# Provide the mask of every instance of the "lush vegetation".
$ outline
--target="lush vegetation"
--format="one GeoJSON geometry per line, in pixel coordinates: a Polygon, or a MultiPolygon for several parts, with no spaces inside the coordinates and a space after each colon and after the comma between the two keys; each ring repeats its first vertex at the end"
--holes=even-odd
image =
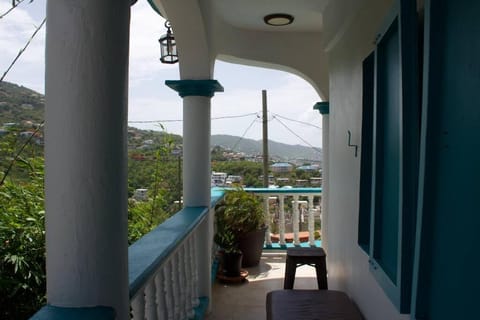
{"type": "MultiPolygon", "coordinates": [[[[17,124],[0,127],[0,319],[26,319],[45,303],[45,239],[44,178],[43,133],[39,125],[43,120],[44,102],[43,96],[29,89],[5,82],[0,82],[0,125],[10,122],[17,124]]],[[[128,240],[131,244],[180,209],[182,192],[181,161],[181,137],[160,131],[150,131],[128,128],[128,167],[128,189],[129,193],[128,212],[129,233],[128,240]],[[148,189],[148,198],[143,201],[131,199],[137,189],[148,189]]],[[[212,154],[212,170],[243,176],[243,184],[254,187],[261,187],[262,164],[248,161],[225,161],[222,148],[216,148],[212,154]]],[[[304,174],[299,172],[291,174],[292,178],[304,174]]]]}
{"type": "MultiPolygon", "coordinates": [[[[0,319],[25,319],[29,317],[45,303],[45,235],[44,186],[44,169],[43,148],[32,140],[19,134],[25,128],[11,127],[8,133],[0,136],[0,285],[0,319]]],[[[134,157],[136,151],[129,152],[129,189],[132,193],[137,188],[148,188],[148,198],[145,202],[128,199],[129,244],[133,242],[151,230],[178,210],[180,205],[173,202],[181,198],[181,178],[179,174],[180,157],[171,157],[171,151],[174,147],[174,140],[167,135],[162,135],[163,143],[158,143],[142,153],[142,159],[134,157]]]]}

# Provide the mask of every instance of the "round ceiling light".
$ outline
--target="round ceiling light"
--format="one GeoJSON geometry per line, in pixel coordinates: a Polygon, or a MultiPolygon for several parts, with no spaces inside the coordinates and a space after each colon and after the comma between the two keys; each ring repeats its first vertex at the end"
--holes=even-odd
{"type": "Polygon", "coordinates": [[[291,24],[293,22],[294,18],[293,16],[289,14],[280,13],[276,13],[274,14],[270,14],[264,17],[264,22],[269,25],[274,26],[283,26],[291,24]]]}

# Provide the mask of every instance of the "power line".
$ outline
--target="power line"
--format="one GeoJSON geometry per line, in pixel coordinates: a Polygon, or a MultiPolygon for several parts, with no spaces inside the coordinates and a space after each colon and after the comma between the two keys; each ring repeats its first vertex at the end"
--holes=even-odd
{"type": "MultiPolygon", "coordinates": [[[[15,0],[13,0],[12,3],[12,7],[4,13],[0,15],[0,19],[4,18],[7,15],[12,11],[20,4],[25,0],[18,0],[16,3],[15,0]]],[[[29,2],[33,2],[33,0],[32,0],[29,2]]]]}
{"type": "MultiPolygon", "coordinates": [[[[178,119],[169,119],[165,120],[144,120],[132,121],[128,121],[128,123],[150,123],[169,122],[181,122],[184,120],[178,119]]],[[[255,113],[251,113],[240,115],[236,115],[217,117],[212,117],[211,120],[229,119],[234,118],[238,118],[250,116],[255,115],[259,116],[257,112],[253,112],[255,113]]]]}
{"type": "Polygon", "coordinates": [[[313,149],[315,151],[319,153],[321,153],[321,150],[320,150],[309,143],[300,136],[297,134],[292,130],[289,127],[276,117],[274,115],[274,119],[275,119],[281,124],[289,131],[297,137],[303,142],[313,149]]]}
{"type": "Polygon", "coordinates": [[[181,122],[184,120],[178,119],[168,119],[164,120],[144,120],[132,121],[128,121],[128,123],[152,123],[169,122],[181,122]]]}
{"type": "Polygon", "coordinates": [[[245,117],[253,115],[257,115],[258,118],[258,112],[253,112],[255,113],[251,113],[240,115],[227,116],[217,117],[211,118],[212,120],[227,119],[234,118],[238,118],[245,117]]]}
{"type": "Polygon", "coordinates": [[[40,130],[43,126],[45,122],[46,121],[42,121],[41,123],[21,147],[17,153],[13,158],[10,163],[7,169],[4,171],[3,176],[0,182],[0,187],[4,183],[8,175],[12,169],[15,162],[19,159],[20,155],[28,144],[30,143],[33,138],[40,130]]]}
{"type": "Polygon", "coordinates": [[[287,120],[310,126],[317,128],[321,130],[322,128],[316,125],[306,122],[301,121],[288,118],[275,113],[272,113],[274,117],[276,116],[285,120],[287,120]]]}
{"type": "Polygon", "coordinates": [[[238,139],[232,148],[232,150],[236,150],[235,149],[240,142],[245,136],[249,130],[257,121],[257,117],[258,118],[259,118],[259,117],[258,113],[256,118],[253,120],[244,132],[242,136],[238,139]]]}
{"type": "Polygon", "coordinates": [[[25,45],[19,52],[8,68],[4,73],[2,77],[0,78],[0,82],[3,81],[6,76],[10,70],[11,69],[22,54],[27,48],[40,29],[41,29],[44,24],[45,24],[46,18],[44,18],[42,22],[36,29],[30,38],[25,45]]]}

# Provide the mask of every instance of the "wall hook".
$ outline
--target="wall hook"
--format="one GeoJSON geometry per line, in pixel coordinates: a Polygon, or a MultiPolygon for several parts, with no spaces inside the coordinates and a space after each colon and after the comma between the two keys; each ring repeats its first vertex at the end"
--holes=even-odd
{"type": "Polygon", "coordinates": [[[357,157],[358,153],[358,145],[356,145],[351,143],[351,134],[350,130],[347,131],[348,135],[348,146],[350,147],[354,147],[355,149],[355,157],[357,157]]]}

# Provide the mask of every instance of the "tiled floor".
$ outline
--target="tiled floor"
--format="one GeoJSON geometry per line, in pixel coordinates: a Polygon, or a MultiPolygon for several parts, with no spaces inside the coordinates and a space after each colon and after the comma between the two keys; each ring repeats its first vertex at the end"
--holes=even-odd
{"type": "MultiPolygon", "coordinates": [[[[213,287],[212,300],[212,312],[208,315],[206,319],[211,320],[261,320],[266,319],[265,302],[267,292],[278,289],[283,289],[283,284],[285,265],[285,259],[286,255],[285,251],[264,251],[259,266],[252,268],[248,268],[249,274],[247,281],[241,284],[222,284],[217,280],[213,287]]],[[[317,285],[315,273],[315,268],[308,266],[297,267],[294,289],[317,289],[317,285]]]]}

